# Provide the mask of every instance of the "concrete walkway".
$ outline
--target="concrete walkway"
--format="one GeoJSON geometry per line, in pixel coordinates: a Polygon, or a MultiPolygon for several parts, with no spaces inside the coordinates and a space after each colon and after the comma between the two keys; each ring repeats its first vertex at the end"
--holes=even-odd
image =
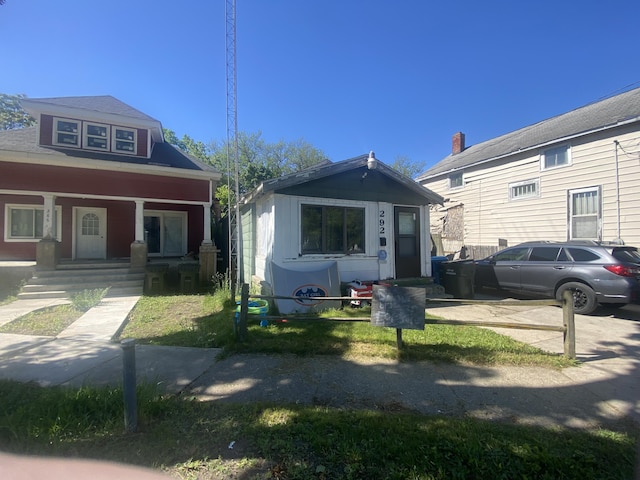
{"type": "MultiPolygon", "coordinates": [[[[88,385],[120,385],[122,381],[122,347],[112,341],[123,326],[130,312],[140,297],[110,297],[106,296],[99,305],[91,309],[56,337],[33,336],[10,334],[0,334],[0,378],[28,382],[35,382],[44,386],[67,385],[77,386],[88,385]]],[[[158,384],[164,391],[176,393],[180,392],[214,364],[220,349],[202,349],[138,345],[136,349],[136,363],[139,380],[158,384]]],[[[18,300],[0,307],[0,324],[4,324],[26,313],[49,306],[69,302],[62,300],[18,300]]]]}
{"type": "MultiPolygon", "coordinates": [[[[541,368],[504,366],[492,367],[435,364],[426,362],[406,363],[383,359],[347,359],[333,356],[297,357],[287,356],[237,355],[217,360],[220,350],[139,345],[135,348],[138,380],[157,384],[163,391],[193,395],[204,401],[236,402],[261,401],[391,409],[403,408],[430,414],[463,415],[521,423],[582,427],[631,418],[640,422],[640,307],[626,307],[615,311],[602,311],[593,316],[577,316],[577,351],[581,366],[557,371],[541,368]]],[[[45,385],[118,385],[122,383],[122,347],[112,341],[139,297],[107,297],[57,337],[35,337],[20,335],[0,334],[0,378],[45,385]]],[[[469,306],[435,306],[427,308],[430,313],[446,318],[477,320],[481,318],[513,322],[562,323],[562,312],[558,307],[469,306]]],[[[562,353],[562,333],[508,329],[501,332],[551,352],[562,353]]],[[[31,303],[19,300],[0,308],[0,324],[8,322],[27,311],[47,306],[47,302],[31,303]]]]}

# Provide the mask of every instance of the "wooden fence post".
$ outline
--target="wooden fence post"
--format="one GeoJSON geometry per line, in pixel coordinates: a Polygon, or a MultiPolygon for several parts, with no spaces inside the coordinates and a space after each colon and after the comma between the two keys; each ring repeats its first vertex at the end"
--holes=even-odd
{"type": "Polygon", "coordinates": [[[241,287],[241,305],[239,319],[237,329],[237,339],[240,341],[246,341],[248,336],[248,310],[249,288],[249,284],[243,283],[241,287]]]}
{"type": "Polygon", "coordinates": [[[563,306],[563,322],[565,330],[564,331],[564,354],[571,359],[576,359],[575,334],[574,303],[573,295],[571,291],[567,290],[563,294],[562,302],[563,306]]]}

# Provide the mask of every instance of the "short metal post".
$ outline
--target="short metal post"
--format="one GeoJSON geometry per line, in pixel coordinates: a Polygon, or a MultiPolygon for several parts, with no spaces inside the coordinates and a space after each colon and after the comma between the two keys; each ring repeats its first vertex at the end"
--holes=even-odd
{"type": "Polygon", "coordinates": [[[136,373],[135,350],[135,339],[126,339],[121,341],[121,345],[123,352],[123,382],[124,404],[124,411],[125,429],[129,432],[135,432],[137,428],[137,408],[136,385],[136,373]]]}
{"type": "Polygon", "coordinates": [[[397,342],[397,346],[398,350],[401,350],[403,347],[402,330],[401,328],[397,328],[396,330],[397,342]]]}
{"type": "Polygon", "coordinates": [[[566,290],[563,294],[562,302],[563,306],[564,341],[564,354],[571,359],[576,359],[575,331],[574,302],[572,291],[566,290]]]}
{"type": "Polygon", "coordinates": [[[248,336],[248,310],[249,288],[249,284],[243,283],[241,287],[241,304],[239,320],[238,325],[238,337],[239,341],[246,341],[248,336]]]}

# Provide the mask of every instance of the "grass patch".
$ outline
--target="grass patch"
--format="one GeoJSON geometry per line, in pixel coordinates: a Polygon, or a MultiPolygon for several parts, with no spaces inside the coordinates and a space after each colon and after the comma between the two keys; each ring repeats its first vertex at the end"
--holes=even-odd
{"type": "Polygon", "coordinates": [[[194,401],[186,398],[157,396],[149,386],[139,388],[139,431],[131,435],[124,432],[122,390],[93,388],[69,389],[59,387],[45,388],[0,380],[0,397],[4,400],[0,413],[0,449],[10,453],[90,458],[122,462],[163,470],[179,478],[222,479],[234,478],[321,479],[509,479],[513,478],[616,479],[633,478],[637,431],[618,426],[593,430],[570,430],[508,425],[471,419],[420,415],[403,411],[347,410],[285,405],[236,405],[194,401]]]}
{"type": "MultiPolygon", "coordinates": [[[[484,328],[443,325],[427,325],[424,331],[403,330],[404,349],[398,353],[395,328],[372,327],[369,322],[308,320],[271,321],[267,327],[260,327],[260,316],[250,316],[247,342],[236,342],[233,328],[236,305],[229,301],[227,293],[222,290],[212,295],[142,297],[131,314],[121,338],[136,338],[139,343],[162,345],[224,348],[227,353],[262,353],[279,354],[361,356],[390,358],[409,361],[428,361],[490,365],[533,365],[554,368],[560,368],[577,364],[563,356],[546,353],[539,349],[484,328]]],[[[322,313],[326,317],[340,316],[346,319],[370,315],[370,309],[347,309],[322,313]]]]}
{"type": "Polygon", "coordinates": [[[100,304],[101,300],[108,293],[109,287],[101,289],[95,289],[83,290],[74,294],[70,298],[72,303],[76,309],[85,312],[94,307],[100,304]]]}
{"type": "Polygon", "coordinates": [[[83,315],[84,312],[71,305],[58,305],[38,310],[31,312],[0,327],[0,333],[9,333],[27,335],[50,336],[56,336],[83,315]]]}

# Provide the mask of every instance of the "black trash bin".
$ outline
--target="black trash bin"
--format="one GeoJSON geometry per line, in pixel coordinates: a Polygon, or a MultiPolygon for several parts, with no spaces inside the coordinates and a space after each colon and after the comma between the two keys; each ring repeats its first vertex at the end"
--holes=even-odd
{"type": "Polygon", "coordinates": [[[445,289],[446,293],[451,294],[454,298],[469,299],[474,298],[474,287],[475,265],[474,261],[465,260],[440,262],[440,279],[445,289]]]}

